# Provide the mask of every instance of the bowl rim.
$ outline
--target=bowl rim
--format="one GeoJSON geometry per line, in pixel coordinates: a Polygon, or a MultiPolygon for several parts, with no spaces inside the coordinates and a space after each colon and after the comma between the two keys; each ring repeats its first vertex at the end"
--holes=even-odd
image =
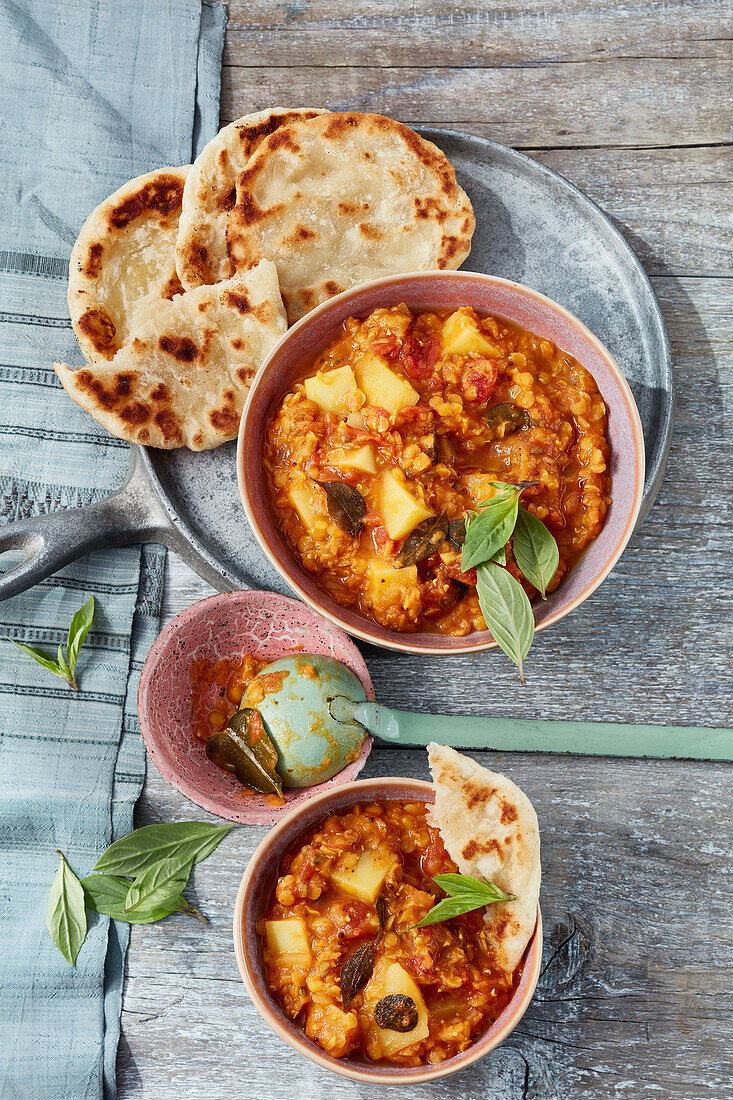
{"type": "MultiPolygon", "coordinates": [[[[146,753],[163,779],[192,804],[221,819],[244,825],[259,825],[265,822],[251,820],[245,810],[234,812],[223,806],[211,795],[194,791],[186,779],[181,779],[177,771],[169,773],[159,758],[158,746],[152,735],[146,719],[147,709],[145,698],[153,672],[161,660],[163,651],[170,638],[174,637],[183,618],[201,614],[210,606],[229,603],[237,599],[263,596],[287,603],[302,612],[302,604],[292,596],[268,590],[250,589],[233,589],[208,595],[188,605],[179,612],[161,629],[149,649],[140,672],[136,697],[140,734],[146,753]]],[[[325,783],[330,783],[348,769],[358,764],[357,775],[365,765],[375,740],[367,731],[357,759],[325,783]]],[[[365,689],[368,699],[374,700],[374,687],[366,661],[360,655],[366,677],[365,689]]],[[[338,789],[337,783],[314,797],[325,795],[338,789]]],[[[312,606],[306,605],[307,611],[314,615],[319,614],[312,606]]],[[[364,684],[361,671],[351,669],[364,684]]],[[[271,816],[280,821],[280,814],[274,810],[271,816]]],[[[293,809],[309,804],[307,798],[304,803],[297,804],[293,809]]],[[[293,810],[282,814],[283,821],[293,810]]],[[[345,633],[337,624],[330,624],[345,633]]],[[[347,635],[348,640],[353,647],[353,640],[347,635]]]]}
{"type": "Polygon", "coordinates": [[[497,648],[497,643],[494,639],[470,643],[471,634],[465,637],[466,644],[428,647],[415,643],[414,635],[388,631],[388,639],[377,635],[367,628],[348,623],[305,591],[291,573],[281,566],[258,523],[251,503],[243,458],[249,414],[261,383],[272,361],[286,345],[296,341],[302,330],[319,317],[365,291],[391,287],[402,282],[431,281],[449,282],[456,279],[499,286],[516,291],[549,307],[578,329],[605,361],[619,387],[629,412],[635,444],[635,469],[634,500],[627,523],[615,549],[596,576],[567,606],[556,610],[534,628],[538,634],[571,613],[595,592],[616,565],[634,531],[642,507],[645,470],[645,454],[642,424],[634,397],[622,370],[610,352],[588,327],[566,308],[542,293],[524,285],[501,277],[458,269],[414,272],[383,277],[362,283],[328,299],[296,322],[277,342],[259,368],[251,386],[242,414],[238,436],[236,461],[239,492],[248,522],[262,550],[277,572],[304,603],[350,635],[378,647],[403,653],[456,656],[497,648]]]}
{"type": "Polygon", "coordinates": [[[252,959],[246,949],[243,928],[243,912],[255,871],[267,854],[274,841],[306,811],[311,815],[313,808],[336,799],[352,804],[373,793],[375,799],[396,800],[400,795],[389,796],[389,790],[404,792],[405,786],[413,791],[415,800],[431,801],[434,795],[433,783],[409,777],[390,776],[359,780],[345,788],[335,788],[295,807],[268,832],[252,854],[242,877],[235,901],[233,917],[233,942],[239,972],[246,989],[257,1011],[270,1028],[294,1050],[319,1066],[353,1080],[385,1085],[431,1081],[463,1070],[483,1057],[501,1043],[521,1020],[534,994],[540,974],[542,958],[542,920],[539,902],[537,909],[537,922],[524,954],[524,970],[512,997],[498,1019],[507,1016],[499,1030],[490,1035],[491,1028],[481,1036],[465,1051],[441,1063],[415,1067],[395,1067],[395,1075],[370,1069],[369,1064],[334,1058],[319,1050],[301,1031],[275,1013],[261,996],[252,977],[254,970],[262,974],[260,962],[252,959]]]}

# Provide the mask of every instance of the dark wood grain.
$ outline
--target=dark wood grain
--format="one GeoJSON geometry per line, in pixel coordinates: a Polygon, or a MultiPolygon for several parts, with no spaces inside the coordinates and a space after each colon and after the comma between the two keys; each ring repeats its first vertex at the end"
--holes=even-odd
{"type": "MultiPolygon", "coordinates": [[[[676,425],[666,478],[656,503],[611,576],[583,607],[535,641],[525,690],[499,652],[438,662],[365,651],[378,695],[386,703],[425,711],[708,725],[733,725],[730,440],[733,334],[731,116],[731,0],[599,0],[512,0],[490,5],[483,0],[413,0],[406,6],[383,0],[232,0],[225,53],[222,121],[274,104],[314,104],[384,112],[411,123],[441,123],[520,147],[581,187],[610,214],[651,273],[672,341],[677,399],[676,425]]],[[[481,762],[510,774],[534,800],[542,829],[545,954],[539,989],[522,1023],[500,1049],[465,1074],[400,1095],[439,1100],[725,1100],[733,1095],[733,971],[731,767],[717,764],[480,753],[481,762]]],[[[118,1066],[120,1097],[217,1099],[242,1093],[260,1100],[372,1098],[378,1090],[356,1086],[307,1064],[263,1027],[238,977],[231,941],[231,911],[241,873],[264,830],[238,827],[194,874],[195,897],[212,922],[206,930],[183,916],[132,929],[118,1066]]],[[[166,785],[151,765],[137,823],[206,816],[166,785]]],[[[169,556],[164,620],[211,590],[177,559],[169,556]]],[[[379,749],[372,752],[365,773],[428,776],[424,752],[379,749]]]]}

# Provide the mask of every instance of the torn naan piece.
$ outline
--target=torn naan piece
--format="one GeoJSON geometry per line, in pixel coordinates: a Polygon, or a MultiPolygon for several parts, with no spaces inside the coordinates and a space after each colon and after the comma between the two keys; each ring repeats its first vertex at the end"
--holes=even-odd
{"type": "Polygon", "coordinates": [[[237,270],[246,270],[266,256],[278,266],[281,291],[291,324],[320,303],[348,288],[378,277],[421,270],[457,268],[469,254],[475,219],[470,200],[456,181],[455,169],[440,149],[400,123],[380,115],[352,113],[329,113],[283,125],[261,143],[237,178],[237,202],[229,217],[227,236],[229,254],[237,270]]]}
{"type": "Polygon", "coordinates": [[[103,202],[89,215],[72,250],[69,269],[68,303],[73,328],[83,354],[88,361],[109,360],[129,341],[137,325],[139,313],[152,301],[171,298],[183,290],[176,272],[175,250],[185,182],[189,166],[157,170],[129,181],[103,202]]]}
{"type": "Polygon", "coordinates": [[[228,218],[236,200],[236,178],[258,146],[279,127],[300,118],[308,119],[324,112],[320,109],[300,109],[270,108],[241,118],[225,126],[204,148],[194,162],[188,175],[183,194],[183,204],[176,247],[176,266],[181,283],[187,290],[231,277],[234,267],[227,252],[226,231],[228,218]]]}
{"type": "Polygon", "coordinates": [[[236,437],[245,400],[254,374],[287,327],[274,264],[264,259],[255,269],[212,286],[204,286],[169,300],[159,300],[138,312],[130,340],[109,362],[101,361],[76,370],[62,363],[54,363],[55,372],[71,397],[114,435],[131,442],[167,449],[186,447],[195,451],[210,449],[236,437]]]}
{"type": "Polygon", "coordinates": [[[435,803],[428,813],[431,823],[438,828],[447,851],[463,875],[487,879],[506,893],[515,895],[516,900],[488,906],[483,920],[500,966],[510,974],[518,965],[535,930],[541,877],[539,829],[535,810],[527,796],[507,777],[484,768],[471,759],[446,746],[431,743],[428,747],[428,757],[435,790],[435,803]]]}

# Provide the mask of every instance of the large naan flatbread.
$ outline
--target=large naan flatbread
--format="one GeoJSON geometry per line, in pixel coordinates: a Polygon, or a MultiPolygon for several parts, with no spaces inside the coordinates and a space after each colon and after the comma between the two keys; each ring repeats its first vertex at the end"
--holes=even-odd
{"type": "Polygon", "coordinates": [[[283,125],[261,143],[237,179],[237,202],[230,215],[227,231],[229,254],[238,270],[247,270],[265,256],[276,262],[288,318],[292,323],[321,302],[346,289],[376,277],[419,270],[458,267],[468,255],[475,222],[471,201],[457,183],[454,169],[442,151],[405,126],[381,115],[350,113],[331,113],[283,125]]]}
{"type": "Polygon", "coordinates": [[[136,326],[139,312],[152,300],[169,299],[183,291],[175,269],[175,248],[186,176],[190,168],[186,167],[160,169],[131,180],[99,205],[86,220],[72,252],[69,273],[68,302],[72,324],[83,354],[91,362],[110,359],[129,339],[136,326]]]}
{"type": "Polygon", "coordinates": [[[110,361],[100,361],[76,370],[57,362],[53,366],[65,389],[75,401],[113,434],[128,441],[169,449],[184,446],[196,451],[210,449],[236,437],[245,400],[253,375],[287,327],[274,264],[264,259],[255,269],[212,286],[204,286],[169,300],[159,300],[138,313],[130,340],[110,361]]]}
{"type": "Polygon", "coordinates": [[[320,109],[298,109],[273,108],[244,116],[224,127],[205,147],[196,159],[186,181],[176,249],[176,266],[181,283],[187,289],[229,278],[235,271],[227,252],[226,239],[227,220],[236,200],[236,178],[261,142],[282,125],[300,118],[310,118],[322,113],[320,109]]]}
{"type": "Polygon", "coordinates": [[[446,848],[462,874],[486,878],[506,893],[516,894],[516,901],[491,905],[486,910],[485,923],[500,966],[509,974],[516,968],[535,929],[541,876],[539,827],[535,810],[527,796],[509,779],[482,767],[474,761],[448,747],[430,743],[427,755],[437,797],[428,817],[439,830],[446,848]]]}

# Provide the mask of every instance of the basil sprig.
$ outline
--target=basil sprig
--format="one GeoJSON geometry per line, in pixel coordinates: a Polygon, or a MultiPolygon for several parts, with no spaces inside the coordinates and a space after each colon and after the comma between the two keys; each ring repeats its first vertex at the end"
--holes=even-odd
{"type": "Polygon", "coordinates": [[[477,566],[477,594],[482,614],[494,639],[507,656],[517,665],[521,684],[525,683],[523,662],[532,644],[535,629],[534,616],[529,599],[522,585],[504,568],[490,560],[477,566]]]}
{"type": "Polygon", "coordinates": [[[521,684],[525,683],[523,661],[531,647],[535,628],[533,612],[525,590],[506,568],[506,545],[513,534],[512,548],[515,562],[526,579],[538,589],[543,598],[559,564],[559,550],[555,540],[540,519],[518,504],[521,493],[535,482],[526,482],[516,485],[500,482],[492,482],[497,491],[494,497],[479,504],[477,512],[467,513],[461,563],[462,572],[475,567],[477,575],[477,594],[482,614],[495,641],[518,667],[521,684]]]}
{"type": "Polygon", "coordinates": [[[446,874],[434,876],[434,881],[445,891],[448,896],[435,904],[422,920],[414,927],[419,928],[438,923],[497,902],[505,902],[515,900],[515,895],[506,894],[489,881],[459,874],[446,874]]]}
{"type": "Polygon", "coordinates": [[[512,547],[515,560],[524,577],[541,593],[542,598],[546,600],[546,588],[554,576],[559,564],[559,549],[556,541],[542,521],[524,507],[519,506],[512,547]]]}
{"type": "Polygon", "coordinates": [[[505,546],[514,529],[517,519],[518,504],[521,488],[500,483],[494,483],[499,490],[493,498],[480,504],[477,513],[469,513],[466,518],[466,533],[462,549],[461,568],[464,573],[479,564],[490,559],[505,546]]]}
{"type": "Polygon", "coordinates": [[[63,679],[75,691],[79,690],[75,675],[76,666],[80,648],[92,625],[95,602],[92,595],[74,615],[69,628],[66,646],[66,658],[64,655],[62,645],[58,646],[57,657],[55,661],[45,650],[9,639],[14,645],[33,659],[37,664],[63,679]]]}
{"type": "Polygon", "coordinates": [[[186,913],[206,924],[206,918],[182,894],[194,865],[209,855],[231,829],[232,825],[217,826],[199,822],[181,822],[142,827],[113,843],[98,860],[91,874],[79,881],[62,855],[62,862],[53,884],[49,902],[47,926],[54,942],[73,966],[86,934],[86,909],[134,924],[152,923],[176,912],[186,913]]]}
{"type": "Polygon", "coordinates": [[[71,869],[62,853],[57,850],[61,862],[51,888],[46,922],[48,930],[54,942],[69,963],[74,966],[79,951],[86,937],[87,927],[83,888],[79,880],[71,869]]]}

